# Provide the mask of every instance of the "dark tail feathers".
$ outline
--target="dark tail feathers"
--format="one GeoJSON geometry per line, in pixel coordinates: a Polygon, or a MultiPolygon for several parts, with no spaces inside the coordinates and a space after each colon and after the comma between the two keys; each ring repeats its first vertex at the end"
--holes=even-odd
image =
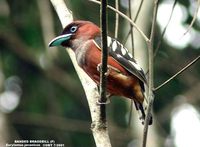
{"type": "MultiPolygon", "coordinates": [[[[145,122],[146,115],[145,111],[146,110],[146,106],[143,107],[143,106],[140,102],[134,101],[135,106],[137,111],[138,111],[140,117],[140,121],[141,119],[143,126],[144,124],[144,120],[145,122]],[[144,109],[145,107],[145,110],[144,109]]],[[[149,125],[152,125],[153,121],[152,115],[150,116],[149,125]]]]}

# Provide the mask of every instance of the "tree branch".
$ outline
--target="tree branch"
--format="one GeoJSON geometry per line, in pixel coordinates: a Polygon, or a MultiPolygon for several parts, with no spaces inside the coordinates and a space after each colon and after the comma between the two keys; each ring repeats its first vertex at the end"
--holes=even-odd
{"type": "MultiPolygon", "coordinates": [[[[83,86],[86,96],[88,102],[92,120],[92,124],[91,127],[95,141],[97,147],[111,147],[110,141],[107,128],[102,129],[102,124],[99,120],[100,112],[100,105],[97,104],[97,100],[99,99],[99,95],[96,84],[94,82],[78,65],[76,60],[74,52],[70,49],[67,49],[67,50],[77,73],[83,86]]],[[[73,17],[71,12],[66,6],[64,2],[64,0],[51,0],[51,2],[53,5],[58,15],[62,25],[64,27],[68,24],[73,21],[73,17]]]]}
{"type": "MultiPolygon", "coordinates": [[[[131,40],[132,54],[134,58],[134,39],[133,28],[131,24],[130,25],[130,30],[131,40]]],[[[129,16],[131,20],[132,18],[131,5],[131,0],[129,0],[128,4],[129,8],[128,6],[129,16]]],[[[135,21],[134,20],[134,22],[135,22],[135,21]]]]}
{"type": "MultiPolygon", "coordinates": [[[[136,14],[134,19],[134,23],[136,23],[138,17],[141,10],[142,5],[144,1],[145,0],[141,0],[140,5],[139,3],[139,7],[136,14]]],[[[125,43],[123,43],[124,45],[127,41],[130,34],[132,30],[130,30],[126,36],[123,42],[125,43]]],[[[131,6],[131,0],[129,0],[129,6],[131,6]]],[[[131,9],[131,8],[132,7],[128,8],[131,9]]],[[[130,25],[132,26],[131,23],[130,25]]],[[[129,16],[130,16],[130,15],[129,14],[129,16]]],[[[131,17],[131,19],[132,19],[132,18],[131,17]]]]}
{"type": "Polygon", "coordinates": [[[141,8],[143,4],[144,0],[141,0],[140,4],[134,19],[134,22],[136,22],[140,12],[141,8]]]}
{"type": "MultiPolygon", "coordinates": [[[[148,38],[138,26],[127,16],[121,12],[112,7],[113,6],[107,5],[107,7],[117,13],[122,17],[128,21],[134,28],[135,26],[135,28],[141,35],[146,42],[149,42],[149,39],[148,38]]],[[[100,5],[102,3],[96,0],[88,0],[95,3],[96,3],[100,5]]]]}
{"type": "MultiPolygon", "coordinates": [[[[119,15],[117,12],[115,15],[115,38],[118,38],[118,34],[119,22],[119,15]]],[[[116,10],[119,10],[119,0],[115,0],[115,6],[116,10]]]]}
{"type": "Polygon", "coordinates": [[[175,78],[187,69],[195,63],[200,59],[200,55],[198,56],[183,68],[178,72],[170,78],[155,88],[154,87],[153,91],[157,91],[158,90],[164,86],[175,78]]]}
{"type": "Polygon", "coordinates": [[[177,102],[182,102],[181,97],[186,97],[185,102],[189,103],[193,105],[199,104],[200,99],[199,98],[199,92],[200,86],[200,82],[196,81],[198,82],[192,84],[194,85],[189,89],[183,93],[182,93],[172,100],[174,101],[169,101],[171,102],[167,104],[167,105],[163,107],[163,109],[158,112],[156,116],[157,116],[157,118],[161,124],[166,122],[169,121],[171,116],[170,116],[172,109],[175,109],[173,108],[177,107],[177,102]]]}
{"type": "MultiPolygon", "coordinates": [[[[134,39],[133,28],[131,24],[130,25],[130,31],[128,33],[127,40],[129,36],[130,33],[131,37],[131,45],[132,51],[131,49],[132,53],[132,54],[134,58],[134,39]]],[[[133,101],[131,98],[130,103],[131,103],[130,106],[130,111],[129,115],[128,126],[132,125],[131,124],[132,113],[133,107],[133,101]]],[[[128,11],[130,19],[132,19],[132,15],[131,6],[132,5],[131,0],[129,0],[128,3],[128,11]]]]}
{"type": "Polygon", "coordinates": [[[157,15],[158,1],[159,0],[154,0],[154,6],[152,22],[151,32],[150,37],[150,41],[148,43],[148,53],[149,63],[148,68],[149,66],[149,71],[148,88],[148,99],[149,103],[148,104],[146,117],[144,125],[143,136],[143,141],[142,146],[145,147],[146,147],[146,145],[148,133],[149,122],[152,115],[151,113],[153,105],[154,100],[154,96],[153,95],[152,90],[154,86],[154,73],[153,69],[154,65],[153,58],[153,46],[155,31],[155,27],[157,15]]]}
{"type": "Polygon", "coordinates": [[[106,75],[107,69],[107,59],[108,55],[107,46],[107,18],[106,14],[107,16],[106,10],[107,0],[102,0],[100,10],[100,17],[101,21],[100,19],[101,25],[101,39],[102,37],[101,42],[102,50],[101,59],[102,67],[101,65],[100,82],[100,98],[99,102],[105,104],[107,100],[106,97],[106,89],[107,79],[106,75]]]}
{"type": "Polygon", "coordinates": [[[159,41],[155,49],[154,54],[154,59],[156,56],[158,51],[161,44],[163,40],[163,38],[167,29],[168,26],[171,20],[174,10],[175,6],[176,6],[177,0],[175,0],[173,4],[172,9],[170,15],[170,16],[166,25],[164,28],[164,29],[162,33],[159,41]]]}
{"type": "Polygon", "coordinates": [[[183,36],[187,34],[187,33],[192,27],[194,23],[197,18],[198,13],[200,5],[200,0],[198,0],[197,5],[197,7],[192,20],[186,31],[183,35],[183,36]]]}

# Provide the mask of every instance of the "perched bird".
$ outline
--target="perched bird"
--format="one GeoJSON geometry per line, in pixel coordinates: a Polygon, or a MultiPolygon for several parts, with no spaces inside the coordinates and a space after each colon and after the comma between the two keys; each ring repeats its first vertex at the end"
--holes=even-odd
{"type": "MultiPolygon", "coordinates": [[[[144,95],[145,89],[145,85],[147,85],[147,81],[144,73],[142,69],[136,62],[132,56],[124,46],[115,39],[111,38],[112,37],[107,37],[108,51],[109,54],[107,64],[108,62],[107,86],[107,92],[111,95],[122,96],[133,100],[135,104],[136,108],[140,113],[140,119],[144,122],[145,116],[145,112],[146,106],[142,105],[147,102],[144,95]]],[[[61,35],[55,38],[49,43],[49,47],[58,46],[60,45],[64,47],[70,47],[75,53],[76,59],[79,66],[88,74],[91,79],[93,79],[96,84],[99,85],[100,79],[99,65],[101,65],[101,32],[100,28],[93,23],[88,21],[74,21],[66,26],[63,31],[61,35]]],[[[149,124],[152,124],[152,119],[151,117],[149,124]]]]}

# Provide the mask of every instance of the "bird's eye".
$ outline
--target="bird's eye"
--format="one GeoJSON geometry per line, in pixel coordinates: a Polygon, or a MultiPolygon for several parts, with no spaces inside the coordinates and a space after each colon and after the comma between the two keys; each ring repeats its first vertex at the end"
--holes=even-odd
{"type": "Polygon", "coordinates": [[[73,26],[70,28],[70,32],[72,32],[72,33],[76,32],[77,28],[77,26],[73,26]]]}

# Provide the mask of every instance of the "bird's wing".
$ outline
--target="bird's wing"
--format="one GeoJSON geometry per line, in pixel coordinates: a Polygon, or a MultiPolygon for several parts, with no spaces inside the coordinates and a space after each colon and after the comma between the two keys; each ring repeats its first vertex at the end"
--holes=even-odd
{"type": "MultiPolygon", "coordinates": [[[[147,84],[147,81],[144,72],[140,66],[137,63],[134,59],[133,57],[124,46],[115,39],[112,38],[108,36],[107,38],[107,42],[109,55],[113,57],[116,61],[128,71],[132,74],[134,75],[144,83],[147,84]]],[[[101,50],[101,38],[102,37],[99,36],[95,37],[93,41],[94,41],[95,45],[101,50]]]]}

